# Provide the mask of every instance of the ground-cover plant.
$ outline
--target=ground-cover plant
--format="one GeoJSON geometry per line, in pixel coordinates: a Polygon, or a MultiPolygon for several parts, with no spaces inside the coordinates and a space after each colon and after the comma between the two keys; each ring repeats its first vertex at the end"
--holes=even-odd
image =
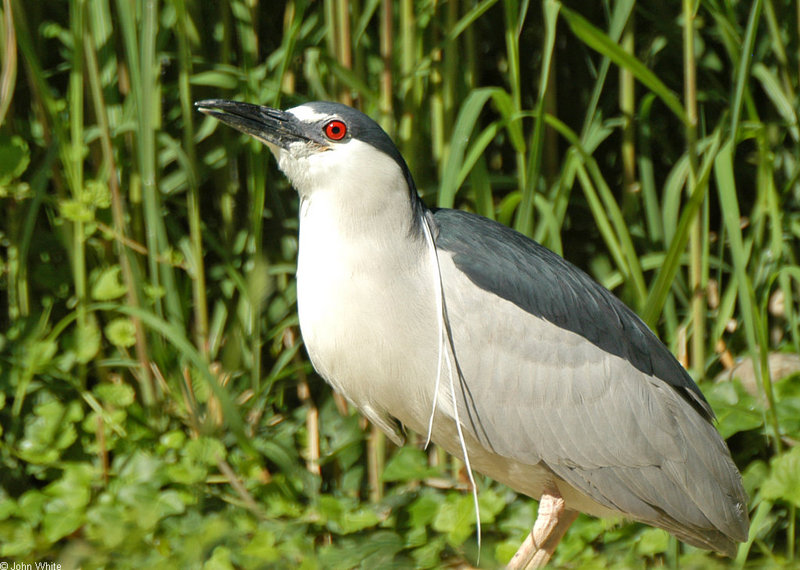
{"type": "MultiPolygon", "coordinates": [[[[681,3],[482,0],[469,2],[307,1],[75,0],[56,2],[3,0],[0,31],[0,431],[0,561],[58,561],[65,567],[438,567],[465,563],[495,568],[508,560],[534,521],[535,503],[479,476],[483,547],[478,558],[473,505],[462,465],[436,449],[394,448],[349,410],[313,372],[302,348],[295,311],[296,197],[261,146],[195,113],[192,101],[215,96],[283,107],[318,98],[348,102],[379,119],[402,151],[428,204],[465,208],[514,226],[581,266],[635,309],[686,364],[712,403],[751,497],[752,534],[736,558],[736,565],[796,566],[797,508],[800,504],[800,428],[799,321],[800,165],[798,4],[786,1],[686,0],[681,3]],[[719,380],[744,358],[744,380],[719,380]]],[[[661,530],[581,516],[560,546],[553,563],[566,567],[725,566],[717,556],[680,545],[661,530]]]]}

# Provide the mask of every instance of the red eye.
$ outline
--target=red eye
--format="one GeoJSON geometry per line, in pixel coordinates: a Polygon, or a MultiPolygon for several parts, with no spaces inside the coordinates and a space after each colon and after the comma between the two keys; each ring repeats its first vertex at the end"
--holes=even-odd
{"type": "Polygon", "coordinates": [[[344,122],[337,120],[332,120],[326,124],[323,128],[325,135],[330,139],[334,141],[339,141],[343,139],[347,133],[347,127],[344,122]]]}

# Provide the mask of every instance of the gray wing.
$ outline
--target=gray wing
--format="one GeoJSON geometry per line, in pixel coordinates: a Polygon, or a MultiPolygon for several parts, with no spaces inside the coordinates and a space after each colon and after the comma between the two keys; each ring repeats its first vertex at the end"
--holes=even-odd
{"type": "Polygon", "coordinates": [[[632,311],[587,275],[547,249],[508,228],[479,216],[452,210],[436,210],[434,216],[448,315],[461,374],[462,423],[484,446],[499,454],[530,465],[544,463],[553,473],[600,504],[634,518],[666,529],[690,543],[726,552],[736,551],[734,540],[747,540],[746,494],[726,446],[711,423],[713,413],[699,389],[667,349],[632,311]]]}

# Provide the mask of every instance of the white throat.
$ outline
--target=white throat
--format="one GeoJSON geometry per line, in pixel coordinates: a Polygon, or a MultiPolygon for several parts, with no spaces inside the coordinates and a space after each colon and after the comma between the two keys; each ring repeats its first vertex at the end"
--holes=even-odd
{"type": "Polygon", "coordinates": [[[336,177],[316,177],[325,167],[324,162],[313,165],[320,171],[306,175],[317,183],[304,189],[295,176],[300,173],[286,171],[300,192],[301,200],[297,293],[301,331],[312,362],[319,373],[379,425],[391,409],[406,407],[401,387],[435,374],[436,328],[436,310],[429,250],[422,228],[422,220],[416,221],[412,217],[418,214],[409,197],[407,184],[401,168],[389,157],[373,151],[369,171],[339,167],[336,177]],[[415,360],[415,356],[401,352],[399,347],[418,346],[430,346],[430,358],[418,358],[422,369],[409,378],[411,368],[397,364],[415,360]]]}

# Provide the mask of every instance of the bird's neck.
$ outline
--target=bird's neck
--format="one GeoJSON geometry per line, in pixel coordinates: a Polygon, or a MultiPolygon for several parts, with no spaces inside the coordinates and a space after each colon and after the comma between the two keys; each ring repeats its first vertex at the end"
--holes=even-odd
{"type": "Polygon", "coordinates": [[[416,196],[409,196],[408,190],[403,187],[377,192],[372,188],[352,185],[342,188],[318,188],[311,194],[301,194],[300,225],[301,255],[303,247],[319,247],[332,242],[340,241],[349,248],[358,248],[358,243],[366,250],[382,250],[390,251],[398,248],[415,247],[424,240],[422,225],[425,207],[416,196]]]}

